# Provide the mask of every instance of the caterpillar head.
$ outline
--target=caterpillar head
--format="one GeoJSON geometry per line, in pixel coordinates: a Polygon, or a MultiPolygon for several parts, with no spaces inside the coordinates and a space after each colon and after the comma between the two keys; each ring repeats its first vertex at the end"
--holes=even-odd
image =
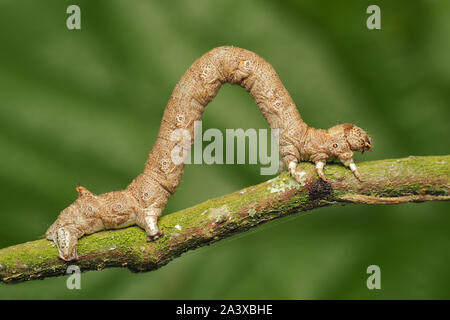
{"type": "Polygon", "coordinates": [[[368,134],[364,130],[359,127],[352,124],[344,124],[344,135],[351,150],[354,151],[358,151],[363,153],[365,151],[371,151],[372,141],[368,134]]]}
{"type": "Polygon", "coordinates": [[[330,134],[343,137],[349,147],[352,151],[356,151],[364,153],[366,151],[371,151],[372,144],[372,140],[366,132],[361,128],[352,124],[347,123],[343,124],[337,125],[328,130],[330,134]]]}

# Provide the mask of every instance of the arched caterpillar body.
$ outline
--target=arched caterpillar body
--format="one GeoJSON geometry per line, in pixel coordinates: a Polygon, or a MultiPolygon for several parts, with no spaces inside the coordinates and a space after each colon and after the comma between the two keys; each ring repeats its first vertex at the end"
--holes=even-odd
{"type": "Polygon", "coordinates": [[[351,124],[341,124],[326,130],[311,128],[302,120],[294,102],[271,65],[255,53],[240,48],[225,46],[212,49],[194,62],[181,78],[174,90],[165,109],[157,139],[150,153],[143,172],[131,182],[125,190],[95,195],[83,187],[76,187],[79,195],[77,200],[61,212],[58,218],[46,233],[47,239],[54,241],[58,248],[60,257],[67,261],[77,259],[77,240],[84,235],[107,229],[120,228],[135,224],[145,229],[149,241],[157,239],[162,234],[157,225],[157,220],[171,195],[175,192],[183,173],[184,163],[176,164],[171,159],[171,150],[181,142],[173,140],[172,133],[177,129],[187,129],[192,139],[182,147],[188,150],[193,142],[195,121],[200,120],[205,107],[216,95],[222,84],[227,83],[240,85],[251,94],[268,123],[272,129],[279,129],[279,148],[281,156],[293,177],[297,179],[295,168],[298,161],[311,161],[315,163],[319,177],[326,181],[323,170],[327,159],[337,158],[352,170],[357,178],[361,179],[352,158],[353,152],[369,150],[371,146],[371,139],[362,129],[351,124]]]}

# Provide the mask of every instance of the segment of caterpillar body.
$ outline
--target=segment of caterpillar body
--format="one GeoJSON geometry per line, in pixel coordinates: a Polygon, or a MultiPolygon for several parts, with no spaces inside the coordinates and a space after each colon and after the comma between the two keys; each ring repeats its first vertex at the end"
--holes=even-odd
{"type": "Polygon", "coordinates": [[[156,240],[162,234],[157,225],[157,220],[171,195],[175,192],[183,173],[184,163],[174,163],[171,159],[171,151],[181,143],[173,139],[172,133],[177,129],[186,129],[192,138],[181,147],[188,150],[193,142],[195,121],[200,120],[205,107],[215,96],[223,83],[237,84],[245,88],[252,96],[272,129],[279,129],[279,149],[282,158],[294,178],[298,179],[295,169],[298,161],[311,161],[315,163],[319,177],[325,181],[323,167],[328,159],[336,158],[351,169],[359,180],[360,176],[352,159],[353,151],[362,151],[369,150],[371,146],[371,139],[362,129],[351,124],[337,125],[327,130],[310,128],[302,119],[292,99],[271,65],[253,52],[234,47],[219,47],[208,52],[194,62],[182,77],[174,89],[166,107],[157,139],[150,153],[143,172],[131,182],[125,190],[95,195],[83,187],[77,187],[78,199],[60,213],[59,217],[46,233],[46,237],[56,243],[61,258],[67,261],[77,259],[76,247],[78,238],[101,230],[119,228],[136,224],[146,231],[148,241],[156,240]]]}

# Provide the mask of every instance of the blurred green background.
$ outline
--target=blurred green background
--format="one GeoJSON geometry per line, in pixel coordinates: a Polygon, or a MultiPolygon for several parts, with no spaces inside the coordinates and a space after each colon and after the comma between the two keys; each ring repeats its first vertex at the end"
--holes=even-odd
{"type": "MultiPolygon", "coordinates": [[[[40,238],[60,211],[75,199],[74,187],[80,183],[97,194],[123,188],[142,170],[149,150],[155,140],[164,108],[177,81],[194,60],[211,48],[223,45],[239,46],[256,52],[272,64],[295,101],[304,120],[311,126],[326,128],[338,123],[352,122],[368,130],[374,141],[374,152],[357,156],[358,161],[421,155],[449,154],[450,85],[450,1],[206,1],[138,1],[116,0],[76,1],[47,0],[43,1],[0,0],[0,192],[1,196],[0,248],[40,238]],[[71,4],[80,5],[82,29],[71,31],[66,28],[66,7],[71,4]],[[381,30],[368,30],[366,8],[373,3],[381,7],[381,30]]],[[[65,276],[15,285],[0,285],[0,298],[115,299],[223,299],[227,298],[264,299],[387,299],[450,298],[450,227],[449,202],[385,206],[361,206],[329,207],[271,222],[252,231],[185,254],[154,273],[132,274],[126,269],[110,269],[82,274],[82,290],[67,290],[65,276]],[[368,290],[366,269],[371,263],[381,266],[381,290],[368,290]]],[[[166,214],[271,178],[259,175],[259,165],[188,165],[179,188],[166,207],[166,214]]],[[[242,88],[224,86],[204,114],[203,128],[267,128],[265,121],[249,95],[242,88]]]]}

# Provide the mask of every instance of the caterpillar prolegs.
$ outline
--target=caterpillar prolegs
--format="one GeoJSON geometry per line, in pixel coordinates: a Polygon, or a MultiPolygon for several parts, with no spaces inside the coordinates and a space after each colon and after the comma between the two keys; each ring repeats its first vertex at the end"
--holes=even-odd
{"type": "Polygon", "coordinates": [[[302,119],[292,99],[273,68],[269,63],[255,53],[236,47],[225,46],[213,49],[197,59],[181,78],[173,91],[165,109],[157,139],[146,162],[144,171],[131,182],[125,190],[96,195],[82,187],[77,187],[78,199],[60,213],[59,217],[46,232],[47,239],[54,241],[58,248],[60,258],[67,261],[77,259],[76,243],[80,237],[106,229],[120,228],[136,224],[146,230],[148,242],[154,240],[161,236],[157,221],[170,196],[174,193],[182,177],[184,164],[171,162],[171,152],[180,141],[174,141],[171,137],[174,130],[182,128],[190,133],[191,141],[182,147],[188,150],[193,142],[194,132],[194,122],[200,120],[205,107],[216,95],[222,84],[227,83],[240,85],[251,94],[268,123],[271,129],[279,129],[279,148],[281,157],[293,177],[298,180],[295,169],[298,161],[311,161],[315,163],[318,174],[321,179],[326,180],[323,170],[326,160],[335,158],[351,169],[357,178],[361,179],[353,160],[353,151],[361,151],[370,150],[371,140],[364,130],[349,123],[337,125],[327,130],[311,128],[302,119]]]}

